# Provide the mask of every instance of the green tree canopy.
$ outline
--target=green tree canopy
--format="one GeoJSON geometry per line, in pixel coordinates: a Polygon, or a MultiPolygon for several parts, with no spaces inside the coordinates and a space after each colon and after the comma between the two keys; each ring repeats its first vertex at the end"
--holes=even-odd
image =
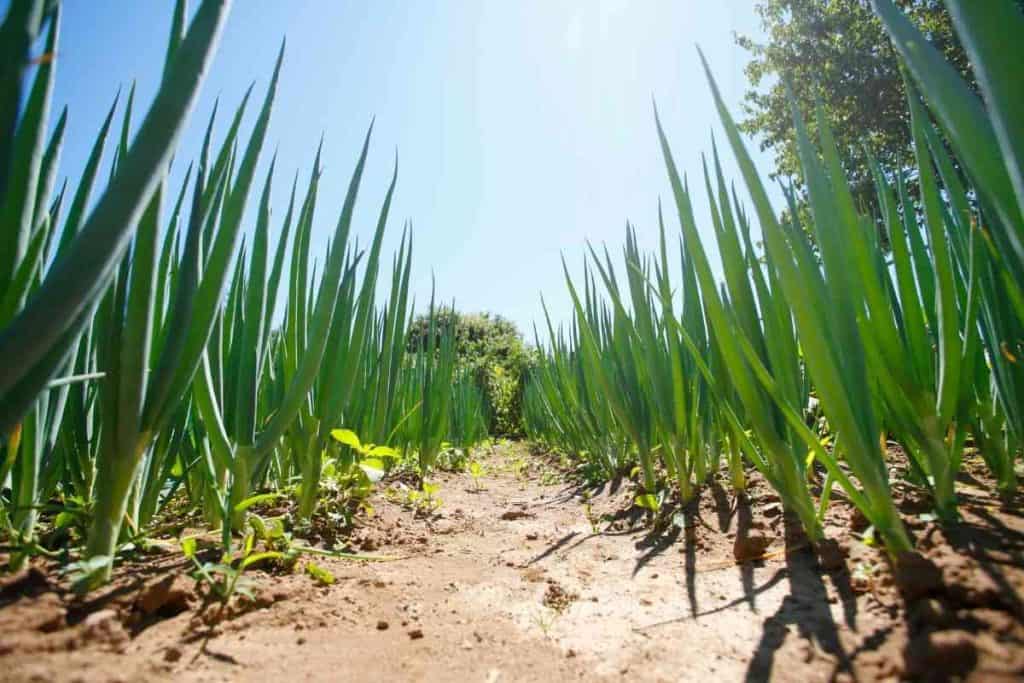
{"type": "MultiPolygon", "coordinates": [[[[813,132],[813,109],[816,96],[820,97],[860,200],[868,207],[874,202],[865,144],[887,169],[894,170],[911,161],[909,119],[903,83],[894,49],[868,0],[759,0],[756,8],[766,35],[765,43],[740,34],[735,39],[753,58],[744,70],[752,86],[745,96],[743,130],[758,137],[762,148],[775,152],[774,177],[793,178],[799,189],[802,183],[793,127],[784,81],[788,80],[813,132]]],[[[940,0],[895,0],[962,74],[973,84],[968,59],[953,30],[948,12],[940,0]]],[[[1024,0],[1016,1],[1024,12],[1024,0]]]]}
{"type": "MultiPolygon", "coordinates": [[[[454,334],[456,355],[460,367],[473,373],[482,388],[489,408],[490,430],[491,434],[511,436],[520,434],[522,429],[521,402],[522,376],[535,354],[524,342],[522,335],[514,323],[501,315],[489,313],[462,313],[447,305],[434,311],[434,347],[438,346],[442,334],[449,333],[454,334]]],[[[407,350],[412,353],[431,343],[429,315],[419,315],[410,326],[407,341],[407,350]]]]}

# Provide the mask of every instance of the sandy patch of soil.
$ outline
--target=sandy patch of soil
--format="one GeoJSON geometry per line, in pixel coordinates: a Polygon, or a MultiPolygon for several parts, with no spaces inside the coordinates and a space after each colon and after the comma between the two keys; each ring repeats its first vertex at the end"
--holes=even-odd
{"type": "Polygon", "coordinates": [[[1019,503],[1008,507],[993,496],[981,470],[969,462],[961,487],[963,523],[947,531],[927,519],[926,509],[908,493],[898,492],[921,553],[895,577],[884,555],[860,542],[861,522],[837,492],[825,526],[838,545],[820,559],[811,552],[797,526],[785,517],[777,497],[754,475],[747,495],[735,498],[725,483],[706,486],[697,502],[665,517],[676,522],[654,531],[630,505],[635,494],[629,481],[593,490],[565,485],[544,460],[528,455],[525,444],[507,444],[481,455],[487,474],[478,482],[463,474],[439,474],[441,508],[431,515],[417,515],[382,494],[376,498],[374,518],[361,520],[352,542],[358,547],[397,559],[387,562],[317,561],[336,575],[336,583],[322,587],[301,572],[280,577],[255,573],[256,601],[236,601],[220,619],[185,574],[188,566],[177,553],[158,554],[119,569],[111,586],[80,600],[50,568],[38,567],[3,579],[0,589],[0,679],[10,681],[107,681],[414,680],[513,681],[594,680],[684,681],[1018,680],[1024,675],[1024,525],[1019,503]]]}

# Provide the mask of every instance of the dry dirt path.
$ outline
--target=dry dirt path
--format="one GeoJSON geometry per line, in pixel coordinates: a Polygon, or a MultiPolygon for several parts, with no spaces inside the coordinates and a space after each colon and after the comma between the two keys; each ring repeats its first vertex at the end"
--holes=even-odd
{"type": "Polygon", "coordinates": [[[203,648],[189,611],[151,624],[111,652],[95,647],[1,660],[0,680],[334,681],[542,681],[579,680],[686,681],[829,680],[837,669],[838,652],[850,652],[873,633],[873,613],[849,588],[848,572],[823,573],[805,552],[785,553],[781,510],[767,489],[754,486],[749,502],[738,503],[723,487],[706,487],[698,511],[678,516],[679,525],[652,539],[641,525],[632,531],[625,517],[596,535],[591,522],[627,509],[633,494],[625,489],[595,491],[588,508],[581,494],[516,443],[499,445],[480,457],[487,473],[476,483],[467,474],[440,474],[435,478],[443,504],[432,519],[423,519],[382,495],[375,501],[376,515],[356,536],[364,548],[399,559],[374,563],[333,560],[324,563],[338,578],[332,586],[317,587],[308,576],[260,577],[268,605],[223,622],[203,648]],[[736,565],[736,535],[755,552],[767,544],[767,560],[736,565]]]}

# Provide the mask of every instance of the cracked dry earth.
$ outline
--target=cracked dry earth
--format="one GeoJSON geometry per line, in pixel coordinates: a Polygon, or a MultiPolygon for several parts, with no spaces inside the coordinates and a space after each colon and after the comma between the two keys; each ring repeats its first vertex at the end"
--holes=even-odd
{"type": "MultiPolygon", "coordinates": [[[[699,503],[674,517],[676,524],[656,535],[628,510],[634,494],[628,482],[585,495],[519,443],[505,443],[478,455],[487,473],[477,482],[465,474],[438,474],[442,507],[428,520],[378,495],[375,514],[352,537],[357,547],[396,559],[385,562],[323,561],[338,579],[332,586],[317,586],[307,575],[255,576],[262,586],[257,605],[220,623],[212,633],[197,623],[194,603],[187,594],[177,610],[161,604],[146,618],[132,620],[154,579],[123,580],[103,602],[84,606],[56,590],[0,604],[0,679],[16,681],[270,681],[406,680],[509,681],[607,680],[667,681],[944,679],[957,665],[954,654],[935,646],[912,662],[914,635],[890,581],[870,577],[881,555],[863,546],[847,547],[835,568],[822,570],[786,521],[776,497],[754,478],[748,497],[738,500],[723,486],[706,486],[699,503]],[[38,629],[24,626],[35,617],[38,629]]],[[[1008,632],[995,639],[1007,669],[975,680],[1017,680],[1011,665],[1019,655],[1020,618],[1009,607],[1008,632]]],[[[977,674],[987,653],[974,641],[973,657],[964,672],[977,674]]],[[[159,567],[168,580],[182,569],[176,556],[159,567]]],[[[849,511],[838,504],[842,525],[848,527],[849,511]]]]}

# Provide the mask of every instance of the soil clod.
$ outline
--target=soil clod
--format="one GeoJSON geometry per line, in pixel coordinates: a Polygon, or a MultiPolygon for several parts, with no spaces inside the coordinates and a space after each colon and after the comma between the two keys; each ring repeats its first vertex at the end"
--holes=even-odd
{"type": "Polygon", "coordinates": [[[159,612],[162,616],[174,616],[188,609],[191,601],[194,596],[192,585],[184,576],[168,575],[145,585],[139,593],[135,603],[135,609],[142,614],[148,616],[159,612]]]}
{"type": "Polygon", "coordinates": [[[751,534],[744,536],[737,536],[734,543],[733,550],[734,559],[738,563],[746,562],[760,558],[771,544],[774,539],[762,534],[751,534]]]}
{"type": "Polygon", "coordinates": [[[902,553],[897,557],[894,575],[895,582],[907,602],[910,603],[941,588],[943,584],[942,572],[933,561],[916,552],[908,551],[902,553]]]}

